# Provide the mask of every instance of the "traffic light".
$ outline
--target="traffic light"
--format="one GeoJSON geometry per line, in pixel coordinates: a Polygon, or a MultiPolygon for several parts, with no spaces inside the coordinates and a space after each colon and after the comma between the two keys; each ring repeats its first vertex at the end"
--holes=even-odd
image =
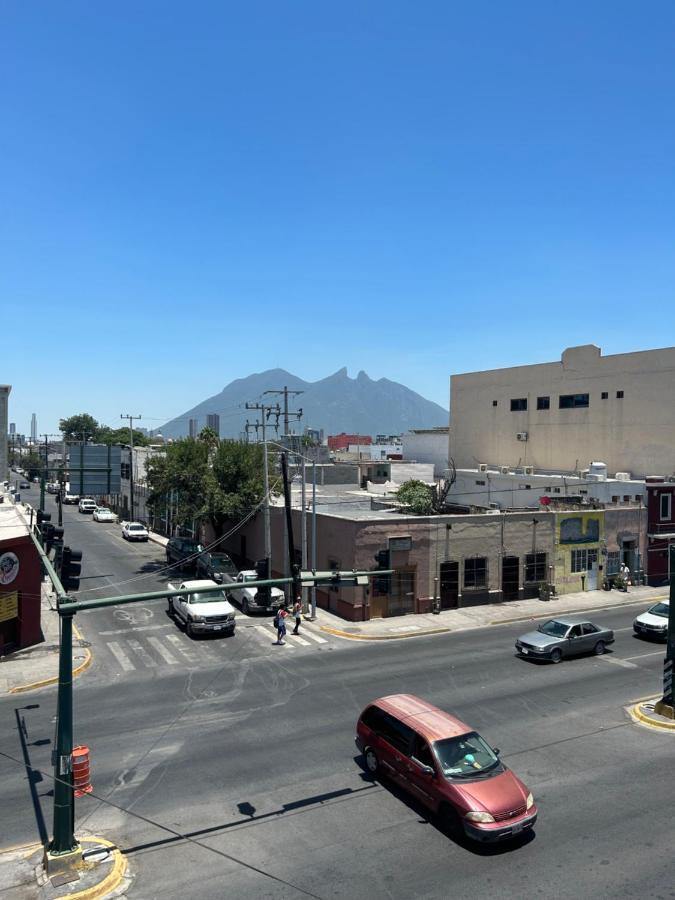
{"type": "MultiPolygon", "coordinates": [[[[260,560],[255,563],[256,577],[259,580],[268,580],[270,576],[269,567],[269,561],[268,557],[260,560]]],[[[261,603],[264,601],[265,605],[269,605],[271,601],[271,586],[263,586],[257,588],[257,602],[261,603]]]]}
{"type": "Polygon", "coordinates": [[[76,550],[64,545],[62,552],[61,559],[60,580],[66,592],[78,590],[80,582],[82,551],[76,550]]]}
{"type": "Polygon", "coordinates": [[[38,510],[36,514],[36,519],[38,526],[51,520],[51,513],[44,512],[43,510],[38,510]]]}
{"type": "Polygon", "coordinates": [[[49,554],[53,547],[57,547],[57,553],[59,553],[59,545],[63,545],[63,540],[64,530],[62,526],[49,525],[45,543],[45,551],[49,554]]]}

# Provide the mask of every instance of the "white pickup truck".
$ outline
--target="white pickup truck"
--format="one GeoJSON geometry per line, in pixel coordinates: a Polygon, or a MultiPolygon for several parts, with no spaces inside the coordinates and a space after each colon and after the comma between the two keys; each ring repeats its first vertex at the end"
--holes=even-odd
{"type": "Polygon", "coordinates": [[[235,631],[235,611],[233,607],[221,592],[204,592],[199,590],[208,587],[217,587],[216,581],[208,580],[191,580],[176,584],[168,583],[168,590],[177,590],[190,589],[191,593],[179,596],[168,597],[168,613],[184,625],[187,635],[191,637],[197,634],[221,632],[228,635],[233,635],[235,631]]]}
{"type": "Polygon", "coordinates": [[[285,596],[282,590],[276,587],[272,587],[269,605],[258,601],[257,594],[259,590],[255,587],[247,587],[245,582],[258,581],[259,577],[255,570],[242,570],[233,578],[229,577],[224,583],[227,592],[239,605],[244,614],[255,611],[275,612],[284,602],[285,596]]]}

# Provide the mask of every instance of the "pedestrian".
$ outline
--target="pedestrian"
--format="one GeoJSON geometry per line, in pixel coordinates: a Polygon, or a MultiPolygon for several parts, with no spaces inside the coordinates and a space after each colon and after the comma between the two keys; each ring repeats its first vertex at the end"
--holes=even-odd
{"type": "Polygon", "coordinates": [[[298,598],[295,602],[293,609],[293,612],[295,620],[295,627],[291,634],[298,635],[302,617],[302,601],[298,598]]]}
{"type": "Polygon", "coordinates": [[[275,617],[277,632],[277,638],[276,645],[285,645],[283,638],[286,634],[286,629],[285,620],[288,615],[288,611],[286,607],[282,605],[279,609],[275,617]]]}
{"type": "Polygon", "coordinates": [[[630,585],[630,570],[625,561],[621,565],[620,569],[620,573],[626,584],[626,585],[630,585]]]}

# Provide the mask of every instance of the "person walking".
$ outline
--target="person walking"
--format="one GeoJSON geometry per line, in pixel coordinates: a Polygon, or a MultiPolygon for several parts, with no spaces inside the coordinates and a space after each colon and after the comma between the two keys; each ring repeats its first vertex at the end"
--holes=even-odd
{"type": "Polygon", "coordinates": [[[279,609],[275,618],[277,627],[277,638],[276,645],[283,645],[286,643],[283,639],[286,634],[286,627],[285,620],[288,615],[288,611],[285,606],[281,606],[279,609]]]}
{"type": "Polygon", "coordinates": [[[298,598],[295,602],[293,609],[293,613],[295,620],[295,627],[291,634],[297,635],[299,634],[299,630],[302,618],[302,601],[298,598]]]}

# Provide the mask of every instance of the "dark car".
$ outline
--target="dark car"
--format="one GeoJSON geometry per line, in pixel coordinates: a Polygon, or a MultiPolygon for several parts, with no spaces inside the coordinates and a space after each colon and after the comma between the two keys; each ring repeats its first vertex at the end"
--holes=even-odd
{"type": "Polygon", "coordinates": [[[27,482],[25,481],[21,481],[18,487],[22,490],[30,489],[31,485],[27,482]]]}
{"type": "Polygon", "coordinates": [[[194,571],[196,564],[197,555],[199,552],[199,545],[197,541],[191,538],[175,537],[171,537],[166,546],[166,560],[168,564],[179,564],[181,569],[185,569],[190,571],[194,571]]]}
{"type": "Polygon", "coordinates": [[[614,634],[612,630],[592,623],[584,617],[571,615],[549,620],[541,624],[536,631],[529,632],[516,640],[515,647],[519,656],[534,659],[547,659],[554,663],[560,662],[562,658],[586,653],[603,654],[607,646],[614,642],[614,634]]]}
{"type": "Polygon", "coordinates": [[[225,582],[233,581],[236,577],[238,570],[230,558],[226,553],[218,551],[210,552],[204,550],[197,559],[196,564],[196,577],[201,578],[210,579],[219,584],[225,582]]]}

